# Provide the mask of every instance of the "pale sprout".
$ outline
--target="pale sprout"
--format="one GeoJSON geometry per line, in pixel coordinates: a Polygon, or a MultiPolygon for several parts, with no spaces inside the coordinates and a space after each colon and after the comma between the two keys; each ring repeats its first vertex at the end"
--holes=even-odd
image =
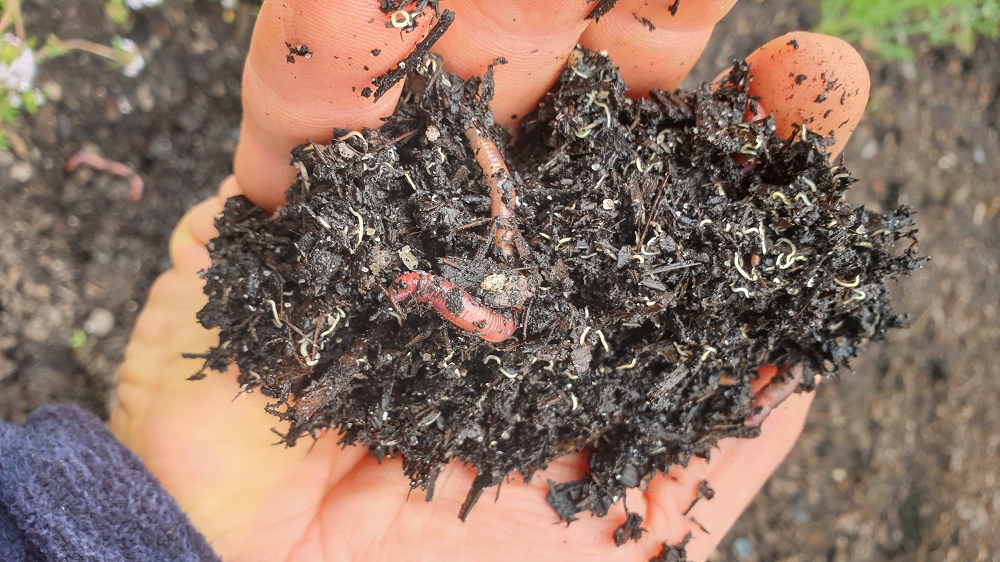
{"type": "Polygon", "coordinates": [[[128,77],[135,77],[145,67],[145,61],[140,52],[136,44],[131,39],[123,38],[118,46],[120,50],[130,56],[123,69],[123,73],[128,77]]]}

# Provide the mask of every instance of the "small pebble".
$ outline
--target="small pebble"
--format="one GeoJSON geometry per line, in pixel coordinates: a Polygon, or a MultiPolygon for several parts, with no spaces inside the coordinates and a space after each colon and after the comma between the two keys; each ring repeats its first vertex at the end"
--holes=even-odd
{"type": "Polygon", "coordinates": [[[86,333],[98,338],[106,336],[115,327],[115,319],[112,313],[105,309],[101,308],[97,308],[92,311],[90,315],[83,325],[84,330],[86,333]]]}
{"type": "Polygon", "coordinates": [[[973,150],[973,159],[976,164],[981,164],[985,163],[986,159],[986,155],[984,149],[980,146],[975,146],[973,150]]]}
{"type": "Polygon", "coordinates": [[[136,90],[135,94],[137,101],[137,105],[142,112],[149,112],[153,110],[155,106],[155,99],[152,94],[149,84],[141,84],[136,90]]]}
{"type": "Polygon", "coordinates": [[[117,108],[121,114],[128,114],[132,112],[133,108],[127,97],[123,96],[119,96],[117,99],[117,108]]]}
{"type": "Polygon", "coordinates": [[[904,77],[908,81],[913,81],[917,79],[918,75],[916,67],[913,61],[903,61],[900,65],[900,70],[904,77]]]}
{"type": "Polygon", "coordinates": [[[860,152],[861,158],[867,160],[874,158],[878,154],[879,146],[877,141],[873,140],[869,140],[862,148],[860,152]]]}
{"type": "Polygon", "coordinates": [[[19,161],[11,165],[9,173],[11,179],[18,182],[23,182],[27,181],[33,177],[34,171],[32,167],[29,163],[23,161],[19,161]]]}
{"type": "Polygon", "coordinates": [[[733,547],[739,557],[744,558],[748,558],[751,552],[751,548],[749,543],[746,539],[742,538],[737,538],[733,543],[733,547]]]}
{"type": "Polygon", "coordinates": [[[947,170],[955,166],[958,162],[958,156],[954,153],[950,152],[942,156],[939,160],[937,164],[939,168],[943,170],[947,170]]]}
{"type": "Polygon", "coordinates": [[[58,82],[49,80],[44,83],[41,88],[47,99],[56,102],[61,101],[63,92],[62,87],[58,82]]]}
{"type": "Polygon", "coordinates": [[[150,153],[159,158],[164,159],[171,156],[173,147],[172,148],[172,143],[168,138],[162,137],[158,137],[153,139],[149,146],[150,153]]]}
{"type": "Polygon", "coordinates": [[[831,471],[831,476],[834,481],[839,484],[843,482],[847,479],[847,471],[842,468],[836,468],[831,471]]]}

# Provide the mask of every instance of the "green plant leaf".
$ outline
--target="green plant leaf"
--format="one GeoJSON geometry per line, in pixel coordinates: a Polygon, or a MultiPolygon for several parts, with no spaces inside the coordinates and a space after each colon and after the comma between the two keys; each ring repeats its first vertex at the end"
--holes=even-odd
{"type": "Polygon", "coordinates": [[[47,39],[43,49],[45,59],[51,59],[62,55],[69,51],[64,47],[58,37],[50,34],[47,39]]]}
{"type": "Polygon", "coordinates": [[[76,350],[81,348],[86,342],[87,337],[85,331],[78,329],[72,330],[72,332],[68,342],[69,346],[72,350],[76,350]]]}
{"type": "Polygon", "coordinates": [[[124,24],[128,19],[129,15],[128,10],[123,0],[107,0],[105,6],[105,14],[109,21],[116,24],[124,24]]]}
{"type": "Polygon", "coordinates": [[[872,51],[889,60],[911,59],[914,55],[909,46],[911,38],[924,36],[931,45],[953,45],[964,52],[971,52],[979,35],[996,38],[1000,32],[1000,0],[822,0],[820,7],[821,20],[815,31],[837,36],[872,51]]]}
{"type": "Polygon", "coordinates": [[[28,113],[32,114],[36,112],[38,108],[38,104],[36,99],[32,91],[29,90],[20,94],[23,109],[28,113]]]}

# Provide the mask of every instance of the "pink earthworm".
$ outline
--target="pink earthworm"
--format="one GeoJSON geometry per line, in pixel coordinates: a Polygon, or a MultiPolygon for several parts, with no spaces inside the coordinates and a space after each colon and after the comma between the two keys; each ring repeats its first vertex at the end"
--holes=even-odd
{"type": "MultiPolygon", "coordinates": [[[[477,161],[487,178],[486,182],[488,186],[491,203],[491,217],[511,220],[514,216],[513,209],[516,205],[516,192],[512,184],[512,177],[495,143],[481,132],[473,123],[466,129],[465,134],[471,145],[477,161]],[[510,207],[504,201],[504,192],[509,192],[510,207]]],[[[511,257],[514,252],[514,237],[516,228],[499,227],[494,234],[494,243],[506,257],[511,257]]]]}
{"type": "Polygon", "coordinates": [[[419,302],[430,304],[442,317],[463,330],[473,332],[483,340],[494,343],[503,341],[512,335],[518,328],[517,321],[481,303],[473,296],[453,283],[432,273],[424,272],[410,272],[397,277],[388,289],[389,296],[397,303],[413,297],[419,302]]]}
{"type": "Polygon", "coordinates": [[[84,150],[71,155],[64,166],[65,173],[70,174],[81,164],[99,171],[105,171],[117,177],[128,179],[130,184],[130,200],[136,204],[141,198],[143,190],[143,180],[135,170],[125,164],[105,158],[94,152],[84,150]]]}
{"type": "Polygon", "coordinates": [[[772,411],[785,400],[792,395],[801,383],[803,378],[803,368],[801,364],[796,364],[782,374],[780,369],[778,374],[762,389],[757,394],[751,404],[751,408],[760,410],[747,416],[745,420],[745,426],[751,428],[760,426],[767,418],[772,411]]]}

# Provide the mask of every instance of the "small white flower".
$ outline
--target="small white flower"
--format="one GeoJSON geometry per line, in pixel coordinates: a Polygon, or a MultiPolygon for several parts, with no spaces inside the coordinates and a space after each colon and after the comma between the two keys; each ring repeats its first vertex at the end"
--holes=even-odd
{"type": "Polygon", "coordinates": [[[126,53],[130,56],[129,60],[123,68],[124,75],[128,77],[135,77],[145,67],[145,61],[140,52],[137,45],[130,38],[122,38],[118,46],[120,50],[126,53]]]}
{"type": "Polygon", "coordinates": [[[10,107],[17,109],[21,108],[22,102],[20,95],[13,91],[9,92],[7,100],[10,107]]]}
{"type": "Polygon", "coordinates": [[[220,0],[220,3],[222,7],[226,9],[230,9],[230,10],[235,8],[237,3],[237,0],[220,0]]]}
{"type": "Polygon", "coordinates": [[[32,50],[13,34],[5,34],[0,40],[0,49],[12,48],[20,52],[8,63],[0,62],[0,85],[18,92],[24,92],[30,89],[37,71],[37,67],[32,50]]]}
{"type": "Polygon", "coordinates": [[[153,7],[161,4],[163,0],[125,0],[128,7],[134,10],[140,10],[147,7],[153,7]]]}

